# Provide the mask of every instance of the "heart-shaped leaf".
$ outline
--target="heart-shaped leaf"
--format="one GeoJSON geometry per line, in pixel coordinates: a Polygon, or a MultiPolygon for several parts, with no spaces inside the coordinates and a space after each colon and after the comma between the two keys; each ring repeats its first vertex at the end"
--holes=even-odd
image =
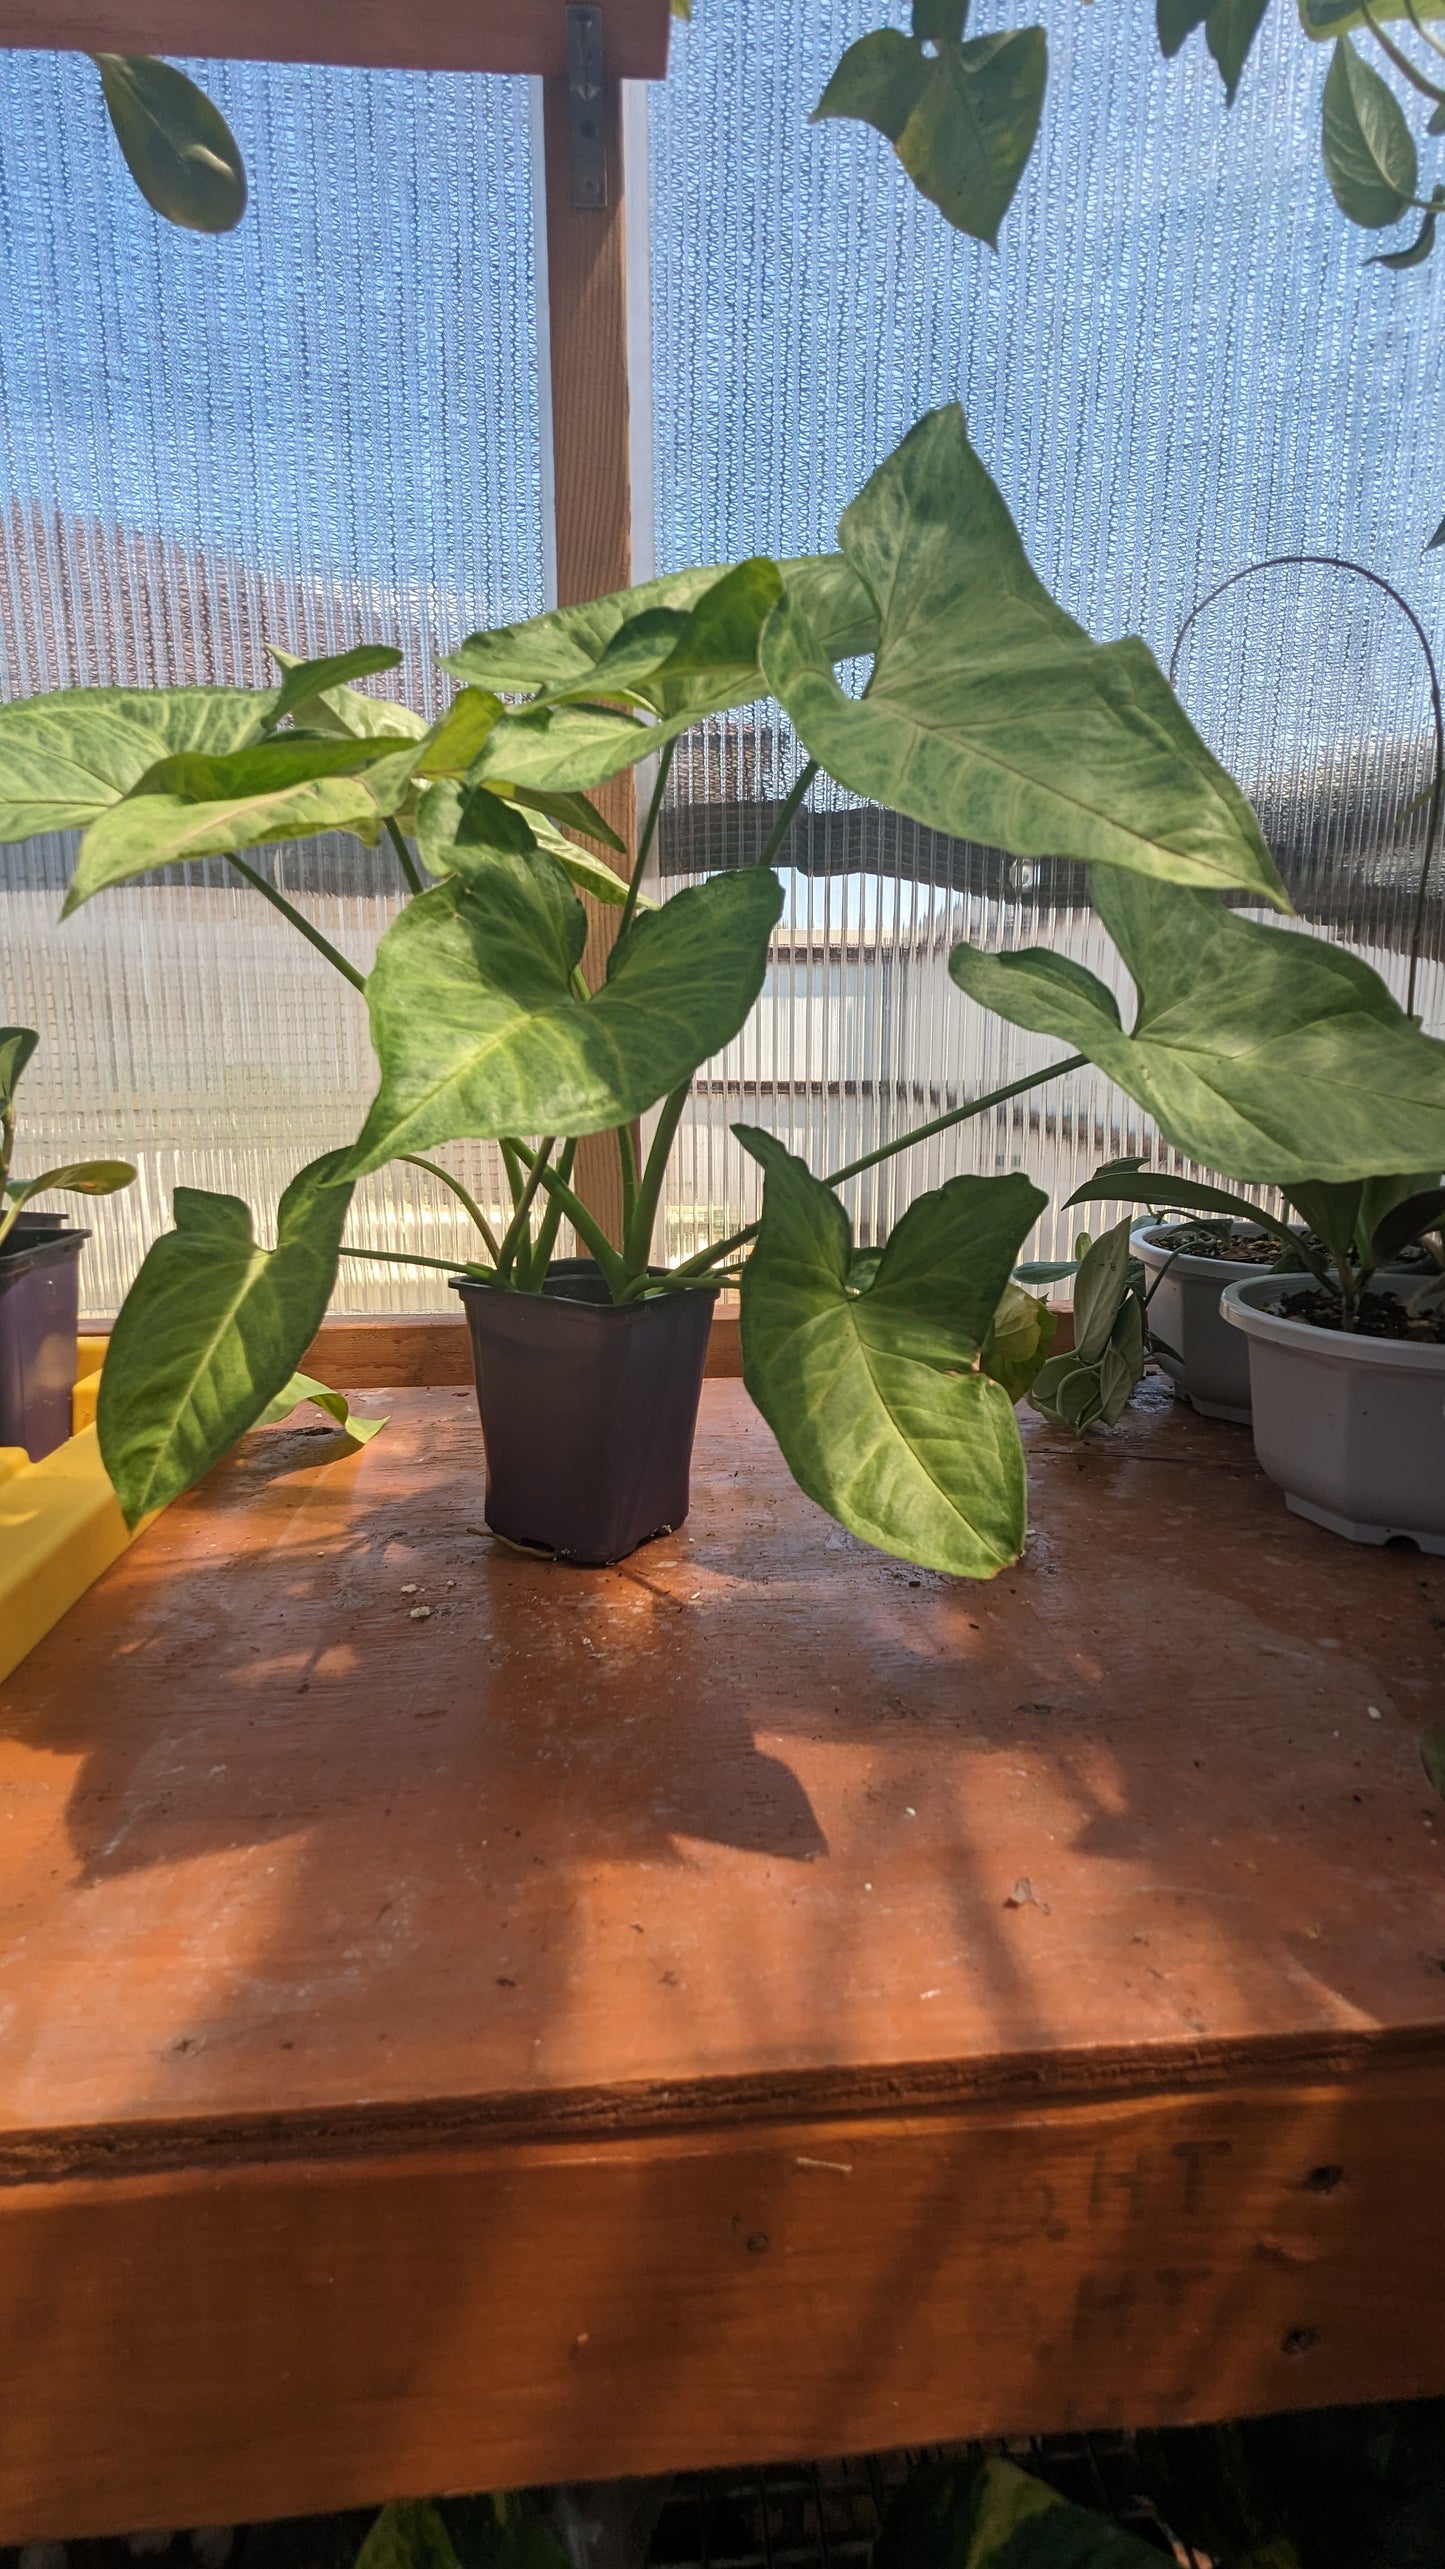
{"type": "Polygon", "coordinates": [[[1323,94],[1321,140],[1326,175],[1338,206],[1350,221],[1363,228],[1382,228],[1399,220],[1417,194],[1418,162],[1414,141],[1400,105],[1382,77],[1356,53],[1347,36],[1336,43],[1323,94]]]}
{"type": "Polygon", "coordinates": [[[1244,797],[1198,738],[1142,641],[1133,638],[1100,647],[1054,603],[1032,571],[1004,503],[969,443],[961,412],[953,405],[921,420],[845,513],[839,530],[845,553],[879,609],[880,635],[870,683],[862,702],[846,697],[790,586],[767,626],[763,644],[765,675],[812,755],[844,786],[937,829],[1028,857],[1070,856],[1195,884],[1239,885],[1287,907],[1275,868],[1244,797]]]}
{"type": "Polygon", "coordinates": [[[914,184],[956,229],[996,247],[998,230],[1034,147],[1047,80],[1047,43],[1042,27],[992,33],[965,42],[929,34],[930,52],[916,26],[911,39],[889,29],[867,35],[848,48],[829,82],[811,121],[842,117],[864,121],[888,138],[914,184]]]}
{"type": "Polygon", "coordinates": [[[176,1229],[153,1243],[115,1323],[101,1379],[97,1418],[102,1457],[129,1525],[189,1487],[254,1423],[289,1380],[326,1313],[352,1190],[344,1152],[333,1152],[300,1171],[280,1200],[275,1250],[257,1247],[247,1206],[237,1198],[177,1187],[174,1199],[176,1229]]]}
{"type": "Polygon", "coordinates": [[[223,234],[239,225],[247,204],[246,175],[241,155],[224,117],[205,93],[173,65],[148,55],[92,54],[100,75],[104,99],[122,152],[137,187],[151,207],[173,225],[207,234],[223,234]]]}
{"type": "Polygon", "coordinates": [[[1094,877],[1093,901],[1136,982],[1138,995],[1133,1033],[1125,1033],[1112,992],[1085,968],[1045,948],[990,955],[961,944],[949,959],[952,977],[971,997],[1018,1025],[1061,1038],[1089,1057],[1147,1110],[1175,1149],[1235,1180],[1295,1188],[1312,1180],[1348,1182],[1393,1166],[1445,1165],[1445,1045],[1422,1034],[1367,965],[1323,939],[1258,925],[1210,897],[1114,870],[1094,877]]]}
{"type": "Polygon", "coordinates": [[[221,756],[257,740],[276,700],[276,692],[198,687],[169,690],[69,689],[0,706],[0,844],[91,825],[164,756],[185,750],[221,756]]]}
{"type": "Polygon", "coordinates": [[[66,916],[98,892],[159,866],[342,828],[373,842],[385,815],[395,810],[405,795],[415,763],[415,744],[398,747],[387,739],[316,740],[285,734],[219,757],[184,751],[155,763],[125,797],[102,813],[86,833],[63,909],[66,916]]]}
{"type": "Polygon", "coordinates": [[[466,883],[447,881],[408,905],[383,938],[366,989],[382,1083],[355,1151],[354,1175],[453,1138],[542,1133],[576,1136],[626,1123],[680,1083],[739,1031],[758,996],[783,895],[771,871],[744,870],[716,876],[635,920],[610,954],[606,982],[590,1001],[575,996],[572,977],[585,945],[585,915],[560,865],[543,850],[528,856],[478,850],[466,883]]]}
{"type": "Polygon", "coordinates": [[[765,1169],[764,1207],[757,1242],[743,1271],[741,1324],[744,1378],[801,1487],[843,1525],[873,1545],[925,1566],[969,1577],[988,1577],[1019,1556],[1025,1534],[1025,1474],[1010,1393],[978,1364],[1021,1243],[1048,1199],[1023,1176],[960,1177],[915,1200],[894,1230],[865,1290],[853,1280],[851,1228],[839,1199],[774,1137],[738,1124],[736,1136],[765,1169]]]}

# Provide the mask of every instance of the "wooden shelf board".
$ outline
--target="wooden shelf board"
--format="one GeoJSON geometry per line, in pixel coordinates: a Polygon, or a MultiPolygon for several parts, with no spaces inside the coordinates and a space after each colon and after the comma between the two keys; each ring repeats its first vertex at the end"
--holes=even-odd
{"type": "Polygon", "coordinates": [[[0,1946],[1,2541],[366,2502],[382,2496],[1056,2426],[1204,2415],[1445,2388],[1445,2233],[1437,2171],[1445,2070],[1445,1815],[1419,1767],[1418,1735],[1438,1702],[1445,1563],[1351,1548],[1286,1514],[1241,1434],[1157,1398],[1085,1446],[1032,1424],[1035,1528],[1024,1564],[983,1589],[918,1572],[854,1543],[798,1493],[738,1383],[708,1384],[690,1523],[609,1572],[541,1567],[484,1538],[476,1408],[464,1389],[361,1394],[393,1422],[363,1453],[321,1465],[323,1430],[267,1430],[150,1529],[0,1689],[6,1933],[0,1946]]]}
{"type": "MultiPolygon", "coordinates": [[[[298,61],[317,64],[563,76],[566,72],[565,0],[404,0],[318,0],[302,14],[284,0],[252,0],[244,10],[220,7],[219,0],[0,0],[0,47],[156,53],[163,56],[298,61]]],[[[604,0],[604,54],[608,79],[659,80],[666,76],[670,27],[669,0],[604,0]]]]}

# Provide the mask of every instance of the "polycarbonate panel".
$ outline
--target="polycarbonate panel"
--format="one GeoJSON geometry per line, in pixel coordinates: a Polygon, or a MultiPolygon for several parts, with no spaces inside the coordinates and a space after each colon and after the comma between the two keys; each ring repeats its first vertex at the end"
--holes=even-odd
{"type": "MultiPolygon", "coordinates": [[[[1435,628],[1445,556],[1421,549],[1445,505],[1445,356],[1428,269],[1397,278],[1363,263],[1372,242],[1338,216],[1319,167],[1317,128],[1327,53],[1302,44],[1290,11],[1268,17],[1232,113],[1201,40],[1164,64],[1149,0],[1096,9],[1042,0],[1052,67],[1040,145],[993,252],[958,236],[911,189],[882,139],[856,124],[806,122],[842,46],[889,14],[869,0],[705,8],[674,35],[672,78],[651,96],[657,566],[831,547],[840,509],[925,409],[958,398],[1043,579],[1099,638],[1140,631],[1164,661],[1194,602],[1249,560],[1290,549],[1348,554],[1395,581],[1435,628]]],[[[727,1129],[738,1118],[776,1129],[821,1172],[1054,1056],[1058,1048],[1005,1027],[960,998],[945,972],[952,943],[1052,944],[1122,981],[1073,868],[1020,868],[819,787],[792,838],[788,909],[758,1024],[699,1080],[666,1213],[671,1253],[756,1212],[758,1175],[727,1129]]],[[[1304,917],[1367,954],[1403,998],[1424,820],[1403,810],[1431,774],[1430,707],[1419,644],[1400,611],[1358,580],[1313,570],[1262,575],[1205,610],[1180,656],[1180,691],[1206,736],[1254,797],[1304,917]]],[[[847,1192],[864,1239],[882,1235],[912,1194],[959,1169],[1028,1168],[1056,1199],[1039,1250],[1067,1249],[1074,1224],[1059,1200],[1106,1155],[1156,1147],[1147,1118],[1090,1072],[1026,1096],[859,1179],[847,1192]]],[[[660,837],[662,869],[674,878],[755,859],[798,760],[773,708],[718,723],[679,760],[660,837]]],[[[1445,859],[1424,916],[1426,958],[1416,998],[1432,1031],[1445,1031],[1445,859]]]]}
{"type": "MultiPolygon", "coordinates": [[[[529,88],[518,80],[211,63],[192,67],[229,116],[251,170],[253,203],[240,230],[218,241],[177,233],[150,213],[127,178],[84,57],[0,53],[0,692],[15,697],[70,683],[266,682],[268,640],[311,655],[378,638],[403,646],[406,666],[381,688],[429,711],[439,702],[435,655],[475,627],[535,611],[544,601],[529,88]]],[[[91,1310],[114,1308],[178,1181],[243,1193],[264,1218],[298,1165],[357,1131],[375,1079],[361,1000],[254,894],[215,864],[105,894],[63,927],[57,915],[74,850],[64,841],[0,851],[0,1016],[39,1027],[43,1043],[25,1083],[22,1172],[86,1150],[136,1158],[141,1185],[93,1210],[84,1291],[91,1310]]],[[[392,861],[337,838],[267,859],[298,903],[363,967],[398,901],[392,861]]],[[[471,1253],[467,1220],[438,1183],[402,1167],[367,1183],[351,1225],[356,1240],[449,1258],[471,1253]]],[[[444,1276],[352,1261],[343,1268],[339,1309],[445,1307],[444,1276]]],[[[445,1155],[483,1201],[496,1204],[501,1176],[487,1147],[445,1155]]]]}

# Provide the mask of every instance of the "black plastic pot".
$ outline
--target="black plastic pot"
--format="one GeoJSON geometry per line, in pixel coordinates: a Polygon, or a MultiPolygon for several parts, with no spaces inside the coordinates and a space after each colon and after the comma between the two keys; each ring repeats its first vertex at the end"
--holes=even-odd
{"type": "Polygon", "coordinates": [[[513,1292],[459,1277],[451,1279],[467,1310],[487,1466],[485,1516],[495,1533],[581,1563],[610,1564],[683,1521],[688,1513],[690,1463],[715,1292],[700,1288],[621,1306],[612,1303],[603,1277],[591,1259],[554,1261],[541,1294],[513,1292]]]}
{"type": "Polygon", "coordinates": [[[50,1215],[22,1213],[0,1248],[0,1446],[23,1447],[33,1462],[41,1459],[70,1437],[77,1354],[79,1253],[90,1234],[50,1215]]]}

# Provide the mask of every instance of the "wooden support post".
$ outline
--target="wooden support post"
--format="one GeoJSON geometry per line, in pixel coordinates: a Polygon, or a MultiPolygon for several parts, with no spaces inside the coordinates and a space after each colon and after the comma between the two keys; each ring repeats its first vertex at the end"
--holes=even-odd
{"type": "MultiPolygon", "coordinates": [[[[557,603],[566,606],[629,585],[633,576],[633,544],[625,184],[619,82],[608,74],[599,104],[608,174],[607,203],[602,207],[574,207],[568,82],[562,77],[544,82],[545,175],[557,603]]],[[[621,1240],[621,1176],[614,1138],[596,1135],[579,1144],[575,1182],[584,1201],[614,1240],[621,1240]]],[[[637,821],[634,782],[630,770],[593,796],[610,824],[631,846],[637,821]]],[[[617,912],[589,904],[590,928],[583,969],[595,987],[617,929],[617,912]]],[[[606,849],[597,851],[621,870],[622,861],[606,849]]]]}

